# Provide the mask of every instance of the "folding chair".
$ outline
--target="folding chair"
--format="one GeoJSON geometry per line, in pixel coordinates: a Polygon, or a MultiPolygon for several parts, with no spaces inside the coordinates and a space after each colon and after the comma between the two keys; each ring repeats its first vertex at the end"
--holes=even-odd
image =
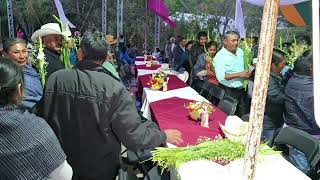
{"type": "Polygon", "coordinates": [[[200,95],[201,95],[207,99],[210,99],[211,97],[210,90],[211,92],[212,86],[210,83],[206,82],[204,82],[202,86],[200,91],[200,95]]]}
{"type": "Polygon", "coordinates": [[[156,166],[154,166],[152,162],[147,160],[151,158],[151,154],[149,150],[140,151],[138,152],[134,152],[130,150],[126,150],[127,154],[127,157],[121,157],[121,168],[119,171],[119,180],[125,180],[130,179],[128,171],[129,167],[132,167],[133,169],[138,171],[143,176],[141,177],[137,177],[137,178],[145,180],[161,180],[168,179],[169,175],[166,173],[161,174],[160,169],[156,166]]]}
{"type": "Polygon", "coordinates": [[[319,179],[319,173],[320,149],[320,142],[309,134],[308,133],[296,128],[288,126],[289,127],[284,127],[279,133],[275,139],[275,141],[276,147],[282,150],[287,150],[290,146],[304,153],[304,154],[307,158],[308,162],[310,166],[310,170],[307,173],[308,176],[313,179],[319,179]]]}
{"type": "Polygon", "coordinates": [[[250,113],[249,115],[249,113],[244,115],[240,118],[244,121],[249,122],[250,113]]]}
{"type": "Polygon", "coordinates": [[[217,106],[219,108],[224,112],[229,115],[234,115],[236,111],[237,107],[237,100],[227,95],[225,95],[220,101],[217,106]]]}
{"type": "Polygon", "coordinates": [[[225,95],[225,91],[221,88],[217,86],[213,85],[211,85],[211,88],[210,93],[211,97],[208,100],[213,104],[217,106],[221,99],[223,99],[224,95],[225,95]]]}

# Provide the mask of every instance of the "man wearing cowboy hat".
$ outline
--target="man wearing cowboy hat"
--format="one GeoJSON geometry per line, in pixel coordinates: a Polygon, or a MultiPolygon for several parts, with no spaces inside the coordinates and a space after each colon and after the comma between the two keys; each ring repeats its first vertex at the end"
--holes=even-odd
{"type": "Polygon", "coordinates": [[[35,42],[39,40],[39,38],[42,38],[43,43],[44,47],[45,60],[48,64],[47,68],[45,69],[47,70],[46,79],[54,72],[64,68],[64,64],[60,61],[59,56],[61,52],[62,42],[63,38],[63,34],[61,31],[59,24],[55,23],[50,23],[43,25],[40,29],[34,32],[31,38],[32,41],[35,42]]]}

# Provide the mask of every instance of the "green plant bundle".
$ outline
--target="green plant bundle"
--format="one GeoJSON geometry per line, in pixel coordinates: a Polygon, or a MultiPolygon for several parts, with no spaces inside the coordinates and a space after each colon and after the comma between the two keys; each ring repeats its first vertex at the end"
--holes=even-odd
{"type": "Polygon", "coordinates": [[[65,69],[69,69],[70,67],[70,58],[69,60],[70,52],[70,48],[68,46],[68,42],[65,40],[64,39],[63,45],[61,49],[61,53],[60,60],[63,62],[65,69]]]}
{"type": "Polygon", "coordinates": [[[205,159],[210,160],[223,160],[230,161],[238,159],[244,157],[245,151],[245,147],[240,143],[236,142],[232,142],[227,139],[219,140],[207,141],[194,146],[181,147],[175,148],[165,148],[161,147],[151,152],[152,154],[152,161],[156,164],[163,170],[172,167],[178,168],[183,163],[193,160],[205,159]]]}
{"type": "MultiPolygon", "coordinates": [[[[63,46],[61,48],[61,52],[60,59],[64,65],[65,69],[69,69],[70,67],[70,61],[69,57],[70,53],[70,49],[68,45],[67,37],[65,36],[64,35],[63,46]]],[[[64,25],[62,22],[57,16],[53,15],[53,16],[60,25],[62,29],[62,32],[66,31],[68,27],[68,24],[64,25]]]]}
{"type": "MultiPolygon", "coordinates": [[[[151,152],[152,156],[151,160],[158,166],[160,167],[162,172],[166,169],[173,167],[177,169],[181,166],[180,165],[189,161],[203,159],[213,161],[232,161],[237,159],[244,158],[245,154],[245,146],[238,142],[233,142],[227,139],[220,140],[206,141],[197,145],[184,147],[172,148],[168,148],[160,147],[155,150],[151,152]]],[[[280,153],[270,148],[265,144],[260,144],[258,151],[261,155],[266,155],[280,153]]]]}
{"type": "Polygon", "coordinates": [[[278,47],[278,49],[285,53],[285,57],[287,64],[291,70],[292,68],[293,70],[295,62],[299,57],[303,55],[303,53],[311,49],[310,45],[309,47],[305,42],[297,42],[295,37],[293,38],[294,40],[292,44],[288,47],[286,47],[282,46],[282,38],[280,35],[280,41],[278,47]]]}
{"type": "MultiPolygon", "coordinates": [[[[217,32],[214,37],[214,41],[218,43],[219,44],[221,39],[220,34],[217,32]]],[[[219,46],[219,45],[218,44],[218,46],[219,46]]],[[[217,48],[218,48],[218,47],[217,46],[217,48]]]]}
{"type": "MultiPolygon", "coordinates": [[[[246,39],[242,41],[241,41],[239,45],[239,47],[243,50],[244,54],[244,70],[249,70],[250,65],[251,66],[253,58],[252,46],[252,42],[247,39],[246,39]]],[[[245,80],[243,84],[243,86],[245,89],[246,91],[248,84],[248,80],[245,80]]]]}

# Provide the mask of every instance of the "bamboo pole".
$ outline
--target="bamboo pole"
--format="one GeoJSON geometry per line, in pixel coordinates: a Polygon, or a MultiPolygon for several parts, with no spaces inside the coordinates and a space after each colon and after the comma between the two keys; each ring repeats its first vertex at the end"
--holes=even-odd
{"type": "Polygon", "coordinates": [[[254,180],[257,151],[258,145],[259,147],[263,121],[263,117],[264,115],[266,98],[268,87],[269,78],[272,54],[276,28],[278,11],[279,7],[279,0],[266,0],[264,6],[262,22],[259,45],[257,69],[256,68],[253,93],[251,104],[250,120],[249,125],[249,130],[246,147],[246,153],[244,165],[243,178],[247,180],[254,180]]]}

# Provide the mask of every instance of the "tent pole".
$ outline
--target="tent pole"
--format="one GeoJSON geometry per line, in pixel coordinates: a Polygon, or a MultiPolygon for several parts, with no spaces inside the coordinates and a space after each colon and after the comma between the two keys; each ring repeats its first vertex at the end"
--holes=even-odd
{"type": "MultiPolygon", "coordinates": [[[[319,35],[319,1],[315,0],[313,0],[312,3],[312,22],[313,30],[312,35],[313,39],[312,43],[313,51],[313,59],[314,87],[314,109],[319,109],[320,105],[320,68],[319,53],[320,49],[319,40],[320,40],[319,35]]],[[[315,118],[318,126],[320,127],[320,111],[315,111],[315,118]]]]}
{"type": "Polygon", "coordinates": [[[246,153],[245,158],[243,175],[243,179],[248,180],[254,179],[256,162],[257,158],[257,150],[260,143],[260,140],[263,122],[263,118],[265,109],[265,105],[268,87],[271,62],[274,41],[277,21],[277,17],[279,8],[279,0],[266,0],[264,6],[262,22],[259,45],[257,69],[256,68],[253,93],[251,104],[249,127],[247,140],[246,147],[246,153]]]}
{"type": "Polygon", "coordinates": [[[144,48],[146,54],[147,52],[147,46],[148,32],[148,8],[147,3],[148,3],[147,1],[149,0],[145,0],[145,30],[144,34],[145,32],[144,37],[144,48]]]}

